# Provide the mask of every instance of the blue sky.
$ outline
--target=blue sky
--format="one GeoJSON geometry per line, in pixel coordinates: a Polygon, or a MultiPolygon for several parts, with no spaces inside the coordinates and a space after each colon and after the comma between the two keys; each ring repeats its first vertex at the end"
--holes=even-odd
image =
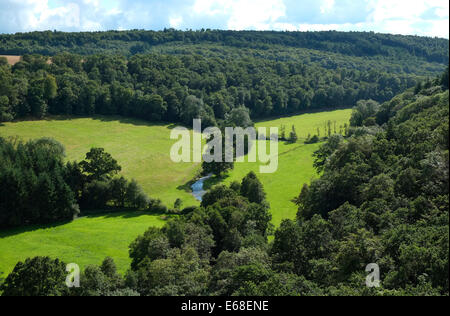
{"type": "Polygon", "coordinates": [[[158,30],[171,27],[182,30],[208,28],[214,29],[253,30],[297,30],[301,31],[314,30],[371,31],[387,33],[445,37],[449,38],[449,0],[307,0],[142,0],[0,0],[0,33],[11,33],[38,30],[85,31],[139,29],[149,29],[158,30]]]}

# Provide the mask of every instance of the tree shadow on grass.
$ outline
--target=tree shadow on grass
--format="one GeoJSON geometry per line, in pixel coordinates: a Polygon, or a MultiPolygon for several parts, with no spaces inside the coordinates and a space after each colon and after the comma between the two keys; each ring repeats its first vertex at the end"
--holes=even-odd
{"type": "Polygon", "coordinates": [[[177,187],[177,190],[186,192],[187,193],[192,193],[192,188],[191,188],[192,186],[195,182],[195,180],[191,180],[186,183],[177,187]]]}
{"type": "Polygon", "coordinates": [[[92,219],[97,218],[104,218],[108,219],[117,218],[126,219],[137,218],[143,216],[160,216],[167,215],[167,213],[160,211],[139,210],[133,209],[126,209],[122,208],[116,211],[112,210],[106,212],[98,211],[89,212],[79,218],[88,218],[92,219]]]}
{"type": "Polygon", "coordinates": [[[167,122],[155,122],[147,121],[139,119],[131,118],[120,116],[110,116],[97,115],[90,117],[94,120],[97,120],[103,122],[112,122],[117,121],[123,124],[127,124],[136,126],[159,127],[163,127],[172,126],[172,124],[167,122]]]}
{"type": "MultiPolygon", "coordinates": [[[[136,126],[143,126],[154,127],[156,126],[161,127],[165,127],[171,130],[179,126],[183,126],[183,123],[159,122],[153,122],[135,118],[131,118],[118,115],[91,115],[93,116],[85,115],[79,115],[81,116],[73,115],[52,115],[41,119],[34,118],[30,117],[22,118],[19,120],[12,122],[43,121],[49,121],[47,122],[56,121],[68,121],[76,119],[91,119],[103,122],[113,122],[117,121],[124,124],[128,124],[136,126]]],[[[4,126],[1,122],[0,126],[4,126]]]]}
{"type": "MultiPolygon", "coordinates": [[[[33,225],[8,229],[0,230],[0,239],[22,234],[36,231],[41,230],[51,229],[66,225],[78,220],[85,218],[91,219],[100,218],[111,219],[115,218],[119,219],[126,219],[137,218],[143,216],[156,216],[165,217],[165,219],[170,218],[170,215],[163,212],[147,211],[141,211],[133,209],[131,210],[121,209],[117,211],[112,210],[104,211],[94,211],[88,212],[82,215],[76,219],[72,221],[65,221],[56,223],[48,224],[33,225]]],[[[164,220],[162,217],[161,220],[164,220]]]]}
{"type": "Polygon", "coordinates": [[[67,221],[63,222],[60,222],[51,224],[47,224],[33,225],[14,228],[4,229],[0,230],[0,239],[17,235],[25,233],[32,232],[39,230],[46,229],[50,229],[65,225],[71,222],[72,221],[67,221]]]}
{"type": "Polygon", "coordinates": [[[218,176],[214,176],[208,179],[204,182],[204,190],[207,191],[214,187],[215,186],[223,182],[231,176],[228,174],[223,174],[225,175],[218,176]]]}

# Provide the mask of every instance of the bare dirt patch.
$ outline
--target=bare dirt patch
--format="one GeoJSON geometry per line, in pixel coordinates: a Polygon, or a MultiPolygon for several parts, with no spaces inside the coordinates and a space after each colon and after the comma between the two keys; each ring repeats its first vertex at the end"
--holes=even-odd
{"type": "Polygon", "coordinates": [[[22,57],[22,56],[5,55],[0,55],[0,57],[2,57],[6,58],[8,62],[10,65],[14,65],[20,61],[21,61],[22,57]]]}

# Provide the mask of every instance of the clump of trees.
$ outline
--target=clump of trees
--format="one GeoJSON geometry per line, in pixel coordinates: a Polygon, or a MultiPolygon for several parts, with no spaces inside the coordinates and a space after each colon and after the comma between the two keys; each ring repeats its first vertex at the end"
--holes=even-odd
{"type": "Polygon", "coordinates": [[[298,139],[298,136],[294,125],[293,124],[292,129],[289,136],[289,142],[292,143],[297,143],[298,139]]]}
{"type": "Polygon", "coordinates": [[[19,141],[0,138],[0,227],[9,227],[33,224],[45,224],[59,221],[72,220],[79,212],[76,197],[66,180],[67,170],[64,164],[64,149],[62,145],[51,139],[41,139],[23,143],[19,141]]]}
{"type": "Polygon", "coordinates": [[[358,101],[357,105],[354,109],[350,121],[350,125],[354,127],[363,126],[372,126],[376,124],[376,120],[375,116],[378,111],[380,106],[378,102],[371,100],[362,100],[358,101]]]}
{"type": "Polygon", "coordinates": [[[135,180],[129,181],[122,177],[114,177],[121,169],[117,162],[101,148],[93,148],[86,156],[86,160],[79,163],[75,162],[64,163],[65,152],[64,147],[59,143],[51,139],[46,138],[30,141],[26,143],[13,139],[0,138],[0,227],[14,227],[33,224],[46,224],[71,220],[82,211],[91,210],[104,210],[113,207],[123,208],[127,207],[141,209],[147,209],[151,200],[144,193],[135,180]]]}

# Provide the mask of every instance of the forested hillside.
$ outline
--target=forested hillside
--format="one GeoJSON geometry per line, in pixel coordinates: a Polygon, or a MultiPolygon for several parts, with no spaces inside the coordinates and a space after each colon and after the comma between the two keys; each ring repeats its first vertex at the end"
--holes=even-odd
{"type": "Polygon", "coordinates": [[[167,30],[162,32],[141,31],[82,33],[39,32],[11,35],[0,35],[0,54],[24,54],[23,60],[12,67],[0,58],[0,122],[31,116],[41,118],[51,114],[83,115],[102,114],[117,114],[150,120],[191,123],[193,117],[200,117],[210,124],[220,124],[234,108],[244,106],[250,109],[252,119],[287,114],[313,109],[355,106],[360,99],[372,99],[382,103],[429,77],[434,77],[443,70],[448,61],[448,40],[417,37],[361,33],[318,32],[302,33],[276,32],[182,31],[167,30]]]}
{"type": "Polygon", "coordinates": [[[145,52],[157,46],[170,43],[181,44],[193,44],[218,43],[222,46],[227,46],[241,48],[269,49],[275,45],[290,47],[312,49],[322,51],[339,53],[350,56],[392,56],[399,55],[419,57],[431,62],[445,63],[448,59],[448,40],[433,38],[423,38],[415,36],[403,36],[387,34],[377,34],[370,32],[283,32],[267,31],[263,32],[251,31],[227,31],[219,30],[177,31],[170,28],[160,32],[139,30],[99,32],[69,33],[48,31],[44,32],[20,33],[13,35],[0,35],[0,53],[12,55],[34,54],[53,55],[62,51],[66,51],[86,55],[106,52],[127,55],[145,52]]]}
{"type": "Polygon", "coordinates": [[[315,166],[322,176],[305,187],[294,201],[299,207],[297,221],[287,220],[275,231],[275,240],[269,243],[268,236],[273,229],[270,224],[271,217],[264,189],[254,173],[250,173],[240,182],[216,186],[206,194],[200,207],[184,209],[180,217],[169,221],[162,229],[152,227],[130,245],[131,266],[125,277],[118,275],[113,261],[109,257],[99,266],[89,266],[81,276],[82,288],[70,290],[63,285],[65,264],[49,258],[37,257],[18,264],[12,273],[3,281],[3,295],[213,295],[247,295],[254,296],[295,295],[449,295],[449,100],[448,71],[440,78],[417,86],[381,105],[371,101],[359,102],[353,113],[350,132],[346,136],[334,135],[315,153],[315,166]],[[365,286],[366,266],[372,263],[379,264],[381,271],[381,288],[369,288],[365,286]],[[26,277],[31,268],[37,273],[33,280],[26,277]]]}

